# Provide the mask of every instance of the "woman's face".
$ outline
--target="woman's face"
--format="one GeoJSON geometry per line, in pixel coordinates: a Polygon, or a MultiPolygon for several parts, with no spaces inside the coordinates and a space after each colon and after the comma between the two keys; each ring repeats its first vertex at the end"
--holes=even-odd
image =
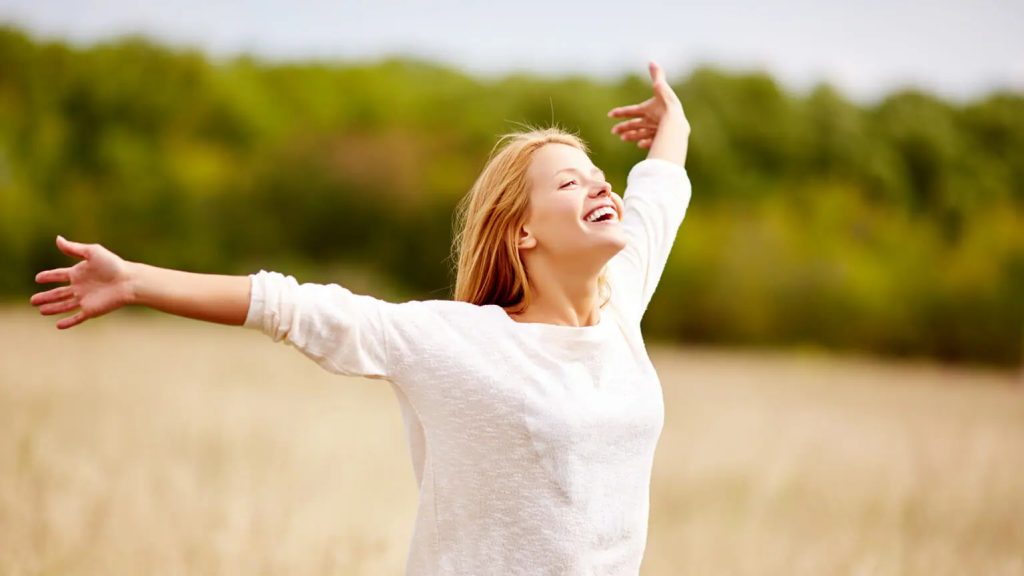
{"type": "Polygon", "coordinates": [[[626,237],[621,224],[623,209],[622,199],[612,191],[603,174],[591,161],[585,152],[573,146],[549,142],[534,152],[527,172],[532,185],[528,218],[520,237],[520,248],[540,251],[554,256],[571,258],[565,262],[601,267],[626,245],[626,237]],[[587,218],[595,208],[609,207],[612,211],[595,222],[587,218]]]}

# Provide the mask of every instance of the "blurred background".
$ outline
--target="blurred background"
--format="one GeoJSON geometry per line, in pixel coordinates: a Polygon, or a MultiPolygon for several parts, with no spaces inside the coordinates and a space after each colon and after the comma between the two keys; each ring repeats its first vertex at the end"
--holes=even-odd
{"type": "Polygon", "coordinates": [[[455,205],[478,175],[498,135],[529,125],[558,125],[580,134],[620,194],[630,168],[647,153],[610,135],[609,108],[649,98],[648,59],[663,65],[693,127],[687,164],[694,195],[643,328],[665,389],[667,418],[652,485],[652,522],[643,574],[1024,574],[1024,207],[1024,3],[994,1],[880,2],[518,2],[514,6],[463,2],[146,3],[0,0],[0,477],[0,573],[401,573],[417,497],[396,407],[385,385],[324,375],[294,351],[273,349],[256,334],[130,310],[60,333],[27,304],[36,271],[70,264],[53,238],[101,243],[127,259],[193,271],[244,274],[268,268],[392,300],[450,298],[454,280],[450,250],[455,205]]]}

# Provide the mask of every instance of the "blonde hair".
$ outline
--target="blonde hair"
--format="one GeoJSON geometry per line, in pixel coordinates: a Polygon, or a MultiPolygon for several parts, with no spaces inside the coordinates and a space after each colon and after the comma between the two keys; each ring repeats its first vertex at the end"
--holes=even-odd
{"type": "MultiPolygon", "coordinates": [[[[452,256],[457,265],[454,299],[479,305],[496,304],[517,314],[530,306],[532,299],[531,286],[517,245],[520,226],[526,223],[531,187],[527,172],[533,153],[545,144],[554,143],[567,144],[589,153],[587,145],[581,138],[557,127],[535,128],[527,126],[527,130],[508,133],[499,137],[483,170],[467,194],[458,202],[452,256]]],[[[604,296],[601,306],[605,305],[610,297],[605,268],[599,275],[599,290],[604,296]]]]}

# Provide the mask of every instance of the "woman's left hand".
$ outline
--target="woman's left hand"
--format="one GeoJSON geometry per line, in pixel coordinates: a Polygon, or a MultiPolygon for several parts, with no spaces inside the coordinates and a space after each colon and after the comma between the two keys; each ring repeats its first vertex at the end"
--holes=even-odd
{"type": "Polygon", "coordinates": [[[611,133],[619,135],[622,140],[636,142],[638,147],[646,149],[651,147],[658,132],[664,122],[669,121],[683,125],[685,133],[689,131],[689,126],[679,99],[666,80],[662,68],[653,60],[648,63],[654,95],[642,103],[614,108],[608,112],[608,116],[614,118],[631,118],[612,126],[611,133]]]}

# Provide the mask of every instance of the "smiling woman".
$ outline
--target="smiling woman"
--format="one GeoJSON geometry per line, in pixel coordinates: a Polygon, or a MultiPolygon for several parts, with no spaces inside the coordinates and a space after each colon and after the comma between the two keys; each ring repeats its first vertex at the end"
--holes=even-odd
{"type": "MultiPolygon", "coordinates": [[[[554,167],[591,164],[583,149],[557,142],[545,142],[550,130],[519,136],[543,144],[533,153],[527,173],[534,184],[529,193],[528,210],[515,230],[516,254],[526,272],[522,279],[523,293],[513,295],[511,304],[473,300],[468,301],[479,304],[495,303],[503,306],[516,321],[587,327],[596,323],[604,307],[614,295],[614,290],[638,292],[632,285],[635,279],[656,286],[662,267],[656,267],[657,277],[651,277],[637,250],[653,248],[647,233],[657,234],[668,224],[672,237],[683,216],[677,205],[656,206],[660,212],[649,214],[645,206],[636,211],[636,204],[647,202],[628,193],[649,173],[666,178],[687,179],[683,167],[659,158],[649,158],[634,167],[627,180],[627,200],[614,193],[603,179],[551,177],[546,174],[568,171],[554,167]],[[615,283],[608,282],[610,273],[621,269],[623,264],[634,267],[615,283]]],[[[584,174],[584,168],[568,168],[574,174],[584,174]]],[[[667,198],[688,201],[688,192],[685,198],[667,198]]],[[[460,271],[473,269],[466,265],[460,271]]],[[[457,291],[457,300],[464,296],[457,291]]]]}
{"type": "Polygon", "coordinates": [[[195,274],[127,262],[105,248],[58,239],[58,248],[81,261],[73,267],[40,272],[38,282],[71,282],[31,298],[44,315],[80,309],[57,325],[65,329],[128,304],[139,304],[183,316],[248,327],[294,346],[329,372],[389,381],[401,409],[420,497],[406,574],[638,574],[646,543],[651,466],[665,417],[660,381],[648,357],[639,327],[689,204],[691,189],[684,165],[689,128],[681,106],[654,62],[650,67],[654,97],[643,103],[611,110],[610,117],[629,117],[611,130],[651,152],[629,171],[624,197],[614,193],[579,138],[552,127],[505,135],[460,206],[455,247],[458,265],[455,299],[392,303],[333,284],[299,283],[294,277],[263,270],[245,277],[195,274]]]}
{"type": "MultiPolygon", "coordinates": [[[[622,202],[587,156],[585,143],[577,137],[554,128],[505,135],[498,141],[505,146],[490,161],[459,207],[461,228],[457,231],[454,249],[459,258],[454,299],[479,305],[494,304],[504,308],[518,321],[524,309],[536,313],[541,309],[534,301],[542,289],[536,283],[546,283],[553,267],[578,278],[591,280],[594,297],[607,300],[607,278],[601,270],[610,257],[622,249],[625,240],[622,234],[595,236],[585,217],[595,208],[611,205],[618,213],[622,202]],[[584,173],[601,175],[597,180],[585,178],[584,173]]],[[[582,319],[578,318],[553,322],[579,325],[582,319]]],[[[551,284],[563,284],[565,277],[552,280],[551,284]]],[[[580,303],[593,310],[594,301],[580,303]]]]}

